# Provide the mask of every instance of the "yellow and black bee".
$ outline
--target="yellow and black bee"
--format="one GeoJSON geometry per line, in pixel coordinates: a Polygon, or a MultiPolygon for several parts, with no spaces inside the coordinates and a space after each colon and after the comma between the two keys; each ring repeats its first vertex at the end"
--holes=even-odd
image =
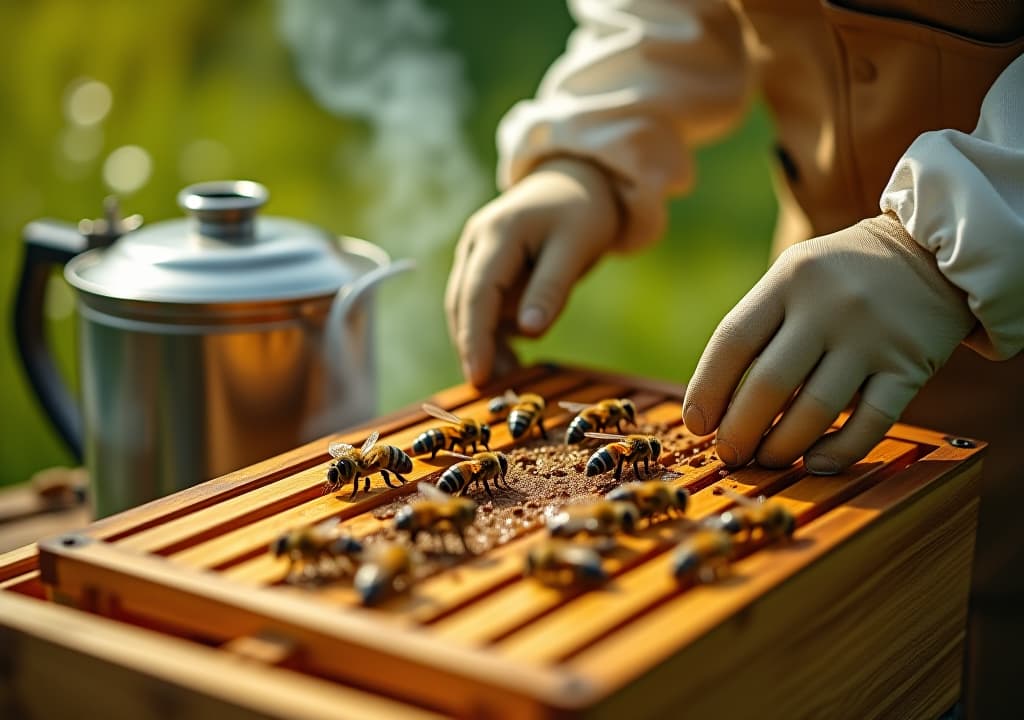
{"type": "Polygon", "coordinates": [[[475,520],[477,509],[477,503],[471,499],[451,495],[432,485],[421,483],[418,488],[424,496],[405,505],[395,514],[394,525],[395,529],[409,533],[411,542],[415,543],[419,533],[424,532],[439,536],[443,533],[454,533],[460,540],[464,552],[470,552],[465,539],[465,531],[475,520]]]}
{"type": "Polygon", "coordinates": [[[324,561],[328,562],[331,570],[335,571],[340,568],[348,572],[354,571],[354,561],[363,550],[361,543],[350,536],[338,532],[339,518],[332,518],[319,524],[294,529],[281,534],[270,544],[270,552],[276,557],[288,556],[290,563],[286,579],[290,581],[294,578],[296,569],[301,567],[303,577],[318,575],[323,569],[324,561]]]}
{"type": "Polygon", "coordinates": [[[710,524],[734,535],[745,532],[748,541],[755,529],[760,529],[764,536],[770,539],[791,538],[796,528],[796,519],[786,507],[777,501],[767,499],[762,495],[755,501],[728,488],[722,488],[740,504],[722,514],[710,524]]]}
{"type": "Polygon", "coordinates": [[[525,575],[537,578],[546,584],[559,585],[594,583],[606,579],[607,575],[602,566],[600,554],[593,548],[568,542],[564,540],[549,539],[532,546],[527,553],[524,571],[525,575]]]}
{"type": "Polygon", "coordinates": [[[570,538],[582,534],[593,536],[610,536],[619,531],[630,532],[634,530],[640,515],[638,508],[631,502],[620,502],[603,499],[595,502],[564,506],[556,514],[549,518],[547,525],[549,533],[552,537],[570,538]]]}
{"type": "Polygon", "coordinates": [[[479,452],[466,459],[451,466],[442,474],[437,484],[438,489],[450,495],[461,495],[471,483],[477,483],[482,484],[488,495],[494,497],[489,482],[493,479],[495,486],[508,488],[506,480],[509,465],[507,457],[502,452],[479,452]]]}
{"type": "Polygon", "coordinates": [[[411,585],[414,553],[412,549],[400,544],[379,542],[370,546],[365,553],[365,560],[356,573],[353,583],[363,605],[373,605],[392,592],[402,590],[411,585]]]}
{"type": "Polygon", "coordinates": [[[577,403],[562,401],[558,405],[567,411],[577,413],[566,430],[566,444],[574,444],[583,441],[587,432],[602,431],[613,425],[618,433],[622,430],[621,425],[623,420],[635,426],[636,420],[636,407],[632,400],[626,399],[606,399],[594,404],[577,403]]]}
{"type": "Polygon", "coordinates": [[[413,443],[412,449],[415,455],[430,453],[432,458],[436,457],[437,452],[442,449],[453,450],[458,446],[465,452],[476,452],[478,443],[488,450],[491,434],[489,425],[475,420],[461,418],[435,405],[423,404],[422,409],[431,416],[451,424],[442,427],[429,429],[418,436],[413,443]]]}
{"type": "Polygon", "coordinates": [[[605,433],[587,432],[586,437],[616,441],[602,447],[591,456],[586,467],[586,473],[588,477],[615,469],[615,480],[620,480],[623,465],[627,462],[632,463],[635,475],[640,478],[639,463],[643,461],[645,474],[649,475],[649,463],[653,460],[656,464],[663,448],[660,441],[656,436],[634,434],[629,436],[605,433]]]}
{"type": "Polygon", "coordinates": [[[488,404],[488,410],[492,416],[500,416],[506,413],[518,400],[518,396],[511,390],[507,390],[502,395],[491,398],[488,404]]]}
{"type": "Polygon", "coordinates": [[[329,453],[334,460],[327,471],[327,490],[334,493],[350,481],[353,485],[350,499],[356,496],[360,477],[365,477],[364,492],[370,489],[370,475],[379,471],[388,487],[399,487],[392,483],[388,471],[393,472],[403,485],[406,481],[402,474],[412,472],[412,459],[400,448],[390,445],[377,445],[378,432],[374,431],[359,449],[344,443],[330,443],[329,453]]]}
{"type": "Polygon", "coordinates": [[[641,516],[650,520],[656,516],[676,514],[684,515],[689,499],[689,493],[687,489],[680,487],[673,487],[660,480],[650,480],[646,481],[625,483],[617,487],[604,496],[609,500],[631,502],[638,508],[641,516]]]}
{"type": "Polygon", "coordinates": [[[515,402],[512,406],[507,421],[510,432],[513,439],[518,439],[526,436],[531,429],[536,428],[542,438],[547,439],[546,431],[543,425],[543,416],[546,405],[545,401],[540,395],[533,393],[526,393],[515,396],[515,402]]]}
{"type": "Polygon", "coordinates": [[[720,576],[727,566],[733,549],[733,540],[731,535],[723,530],[705,527],[690,535],[678,545],[672,560],[672,572],[678,581],[696,575],[703,581],[709,581],[720,576]]]}

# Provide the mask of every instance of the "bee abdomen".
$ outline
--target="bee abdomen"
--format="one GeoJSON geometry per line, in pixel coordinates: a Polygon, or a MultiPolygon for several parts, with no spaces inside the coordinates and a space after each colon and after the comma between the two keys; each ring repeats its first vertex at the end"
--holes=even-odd
{"type": "Polygon", "coordinates": [[[436,428],[432,428],[419,435],[414,441],[412,447],[414,453],[419,455],[433,452],[445,448],[446,440],[444,433],[436,428]]]}
{"type": "Polygon", "coordinates": [[[606,446],[593,454],[589,460],[586,467],[586,474],[588,477],[606,472],[613,469],[616,464],[616,460],[606,446]]]}
{"type": "Polygon", "coordinates": [[[455,465],[448,468],[441,476],[436,487],[450,495],[458,494],[465,482],[464,478],[458,466],[459,465],[455,465]]]}
{"type": "Polygon", "coordinates": [[[535,416],[531,413],[520,410],[513,410],[508,417],[508,423],[512,437],[516,439],[524,435],[531,425],[535,416]]]}
{"type": "Polygon", "coordinates": [[[566,439],[566,444],[574,444],[583,441],[586,432],[592,431],[595,427],[586,418],[581,415],[577,415],[570,424],[567,430],[566,439]]]}
{"type": "Polygon", "coordinates": [[[407,473],[412,471],[413,467],[411,458],[403,451],[399,448],[394,446],[388,446],[389,455],[388,462],[388,467],[392,470],[398,473],[407,473]]]}

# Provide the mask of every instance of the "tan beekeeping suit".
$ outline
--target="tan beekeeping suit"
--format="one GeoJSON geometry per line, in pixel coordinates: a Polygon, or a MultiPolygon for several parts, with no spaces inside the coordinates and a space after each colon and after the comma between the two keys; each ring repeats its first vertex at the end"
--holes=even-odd
{"type": "Polygon", "coordinates": [[[526,175],[540,160],[559,155],[577,155],[602,165],[614,179],[628,216],[618,245],[625,250],[653,242],[665,225],[665,197],[687,191],[693,179],[690,148],[724,134],[742,115],[753,90],[759,87],[776,121],[780,212],[775,235],[775,253],[795,242],[845,228],[885,210],[893,211],[918,244],[935,254],[942,274],[965,293],[979,324],[967,343],[997,363],[962,345],[902,415],[905,421],[990,440],[975,577],[976,592],[1024,591],[1024,543],[1014,509],[1024,506],[1024,464],[1017,455],[1024,443],[1024,141],[1024,3],[911,0],[852,0],[842,3],[813,0],[647,1],[576,0],[569,5],[579,24],[565,53],[547,73],[536,98],[514,106],[499,128],[499,182],[504,188],[526,175]]]}

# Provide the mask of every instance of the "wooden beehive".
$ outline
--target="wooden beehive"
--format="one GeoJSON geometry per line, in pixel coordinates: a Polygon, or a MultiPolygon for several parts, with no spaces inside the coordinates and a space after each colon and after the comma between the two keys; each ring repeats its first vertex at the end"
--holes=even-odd
{"type": "MultiPolygon", "coordinates": [[[[508,381],[518,392],[535,391],[549,400],[544,422],[556,445],[572,415],[556,406],[559,399],[587,402],[606,397],[631,397],[645,421],[666,433],[667,481],[692,491],[688,518],[660,522],[623,537],[604,561],[612,580],[595,588],[551,588],[521,575],[525,550],[542,539],[543,531],[524,523],[509,541],[437,571],[376,608],[361,608],[349,583],[285,586],[286,563],[267,554],[267,545],[282,531],[337,516],[356,537],[372,536],[388,526],[379,509],[414,490],[417,480],[435,480],[451,460],[415,461],[408,486],[386,489],[377,475],[370,494],[324,494],[328,439],[39,544],[38,578],[30,550],[10,557],[2,588],[30,593],[41,581],[50,597],[73,607],[220,652],[287,669],[289,680],[387,698],[407,709],[475,717],[664,716],[681,712],[728,717],[937,716],[959,697],[969,582],[977,513],[982,444],[897,424],[866,459],[838,477],[809,476],[799,465],[775,472],[752,466],[728,473],[709,449],[711,438],[693,436],[680,426],[681,389],[663,383],[539,365],[508,381]],[[691,522],[734,505],[723,486],[747,496],[768,495],[792,510],[799,524],[793,543],[742,545],[729,577],[711,584],[678,583],[670,574],[672,550],[691,522]]],[[[407,448],[418,433],[438,423],[417,409],[377,420],[384,442],[407,448]]],[[[462,416],[485,418],[489,394],[462,386],[435,395],[431,401],[462,416]]],[[[507,427],[494,424],[492,448],[511,448],[507,427]]],[[[334,438],[358,445],[367,433],[363,429],[334,438]]]]}

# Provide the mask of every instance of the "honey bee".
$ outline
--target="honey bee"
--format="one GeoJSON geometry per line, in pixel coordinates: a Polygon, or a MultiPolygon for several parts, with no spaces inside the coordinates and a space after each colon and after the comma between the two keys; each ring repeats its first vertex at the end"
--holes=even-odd
{"type": "Polygon", "coordinates": [[[645,474],[649,475],[649,464],[651,460],[657,462],[662,450],[661,442],[656,436],[633,434],[628,436],[595,432],[586,432],[586,437],[616,441],[602,447],[591,456],[586,467],[587,477],[610,471],[614,466],[616,482],[621,479],[622,468],[625,462],[632,463],[635,475],[640,478],[639,463],[643,461],[645,474]]]}
{"type": "Polygon", "coordinates": [[[365,560],[356,573],[353,583],[363,605],[373,605],[391,592],[403,590],[411,584],[414,553],[412,549],[400,544],[379,542],[370,546],[365,555],[365,560]]]}
{"type": "Polygon", "coordinates": [[[558,403],[562,408],[576,414],[566,431],[566,444],[574,444],[583,441],[587,432],[594,431],[602,431],[614,424],[617,431],[621,432],[621,425],[623,420],[635,426],[636,416],[636,406],[630,399],[606,399],[594,404],[575,403],[563,401],[558,403]]]}
{"type": "Polygon", "coordinates": [[[294,529],[281,534],[271,544],[269,549],[274,557],[288,556],[290,563],[286,578],[290,581],[294,578],[296,569],[301,567],[301,577],[316,576],[323,570],[324,561],[328,561],[332,570],[342,569],[350,573],[354,570],[354,561],[362,552],[362,545],[355,539],[348,535],[338,533],[338,518],[333,518],[318,524],[294,529]]]}
{"type": "Polygon", "coordinates": [[[464,536],[465,531],[475,520],[478,504],[469,498],[451,496],[433,485],[421,483],[419,488],[424,497],[413,501],[403,506],[395,516],[394,525],[395,529],[409,533],[411,542],[415,543],[420,532],[425,532],[443,537],[442,533],[448,532],[453,533],[460,539],[463,551],[468,553],[469,549],[464,536]]]}
{"type": "Polygon", "coordinates": [[[763,535],[770,539],[791,538],[796,528],[796,519],[784,505],[777,501],[768,500],[762,495],[755,501],[728,488],[723,488],[728,495],[738,502],[739,506],[722,513],[713,525],[735,536],[744,531],[749,541],[755,529],[760,529],[763,535]]]}
{"type": "Polygon", "coordinates": [[[541,437],[547,439],[546,431],[543,425],[543,415],[546,405],[545,401],[540,395],[533,393],[526,393],[518,395],[511,391],[507,391],[502,402],[511,405],[511,410],[508,416],[507,422],[512,438],[517,439],[524,437],[532,428],[536,427],[541,437]]]}
{"type": "Polygon", "coordinates": [[[593,548],[560,540],[549,539],[530,548],[527,553],[524,571],[524,575],[535,577],[543,582],[554,585],[593,583],[606,579],[607,575],[602,566],[600,554],[593,548]]]}
{"type": "Polygon", "coordinates": [[[347,483],[352,481],[353,487],[350,499],[356,496],[360,477],[365,477],[364,492],[370,491],[370,475],[379,471],[388,487],[399,487],[392,483],[388,471],[393,472],[403,485],[406,481],[402,474],[412,471],[412,460],[404,451],[392,445],[376,445],[380,433],[374,430],[358,450],[351,445],[343,443],[330,443],[329,453],[334,460],[327,471],[327,489],[331,492],[337,491],[347,483]]]}
{"type": "Polygon", "coordinates": [[[732,536],[723,530],[706,527],[695,532],[678,545],[672,560],[672,572],[678,581],[696,575],[701,581],[708,582],[720,576],[727,567],[733,546],[732,536]]]}
{"type": "Polygon", "coordinates": [[[605,495],[606,499],[613,501],[624,501],[633,503],[638,509],[641,517],[651,520],[656,516],[663,515],[667,516],[676,513],[684,516],[689,498],[689,493],[687,489],[680,487],[674,488],[659,480],[649,480],[642,482],[634,482],[626,483],[617,487],[605,495]]]}
{"type": "Polygon", "coordinates": [[[603,499],[592,503],[565,506],[549,519],[547,524],[550,536],[568,538],[573,537],[581,533],[594,536],[610,536],[619,531],[632,532],[640,516],[637,506],[630,502],[622,502],[603,499]]]}
{"type": "Polygon", "coordinates": [[[508,488],[506,478],[508,471],[508,459],[502,452],[487,452],[475,453],[472,457],[460,455],[464,460],[449,467],[441,476],[437,484],[438,489],[450,495],[461,495],[470,484],[475,483],[482,484],[488,495],[493,498],[493,493],[488,481],[493,479],[495,486],[508,488]]]}
{"type": "Polygon", "coordinates": [[[464,452],[471,448],[476,453],[478,443],[488,450],[491,432],[488,424],[474,420],[461,418],[435,405],[423,404],[422,409],[431,416],[451,424],[437,428],[432,428],[419,435],[414,441],[412,449],[416,455],[430,452],[432,460],[440,449],[454,450],[456,446],[460,446],[464,452]]]}

